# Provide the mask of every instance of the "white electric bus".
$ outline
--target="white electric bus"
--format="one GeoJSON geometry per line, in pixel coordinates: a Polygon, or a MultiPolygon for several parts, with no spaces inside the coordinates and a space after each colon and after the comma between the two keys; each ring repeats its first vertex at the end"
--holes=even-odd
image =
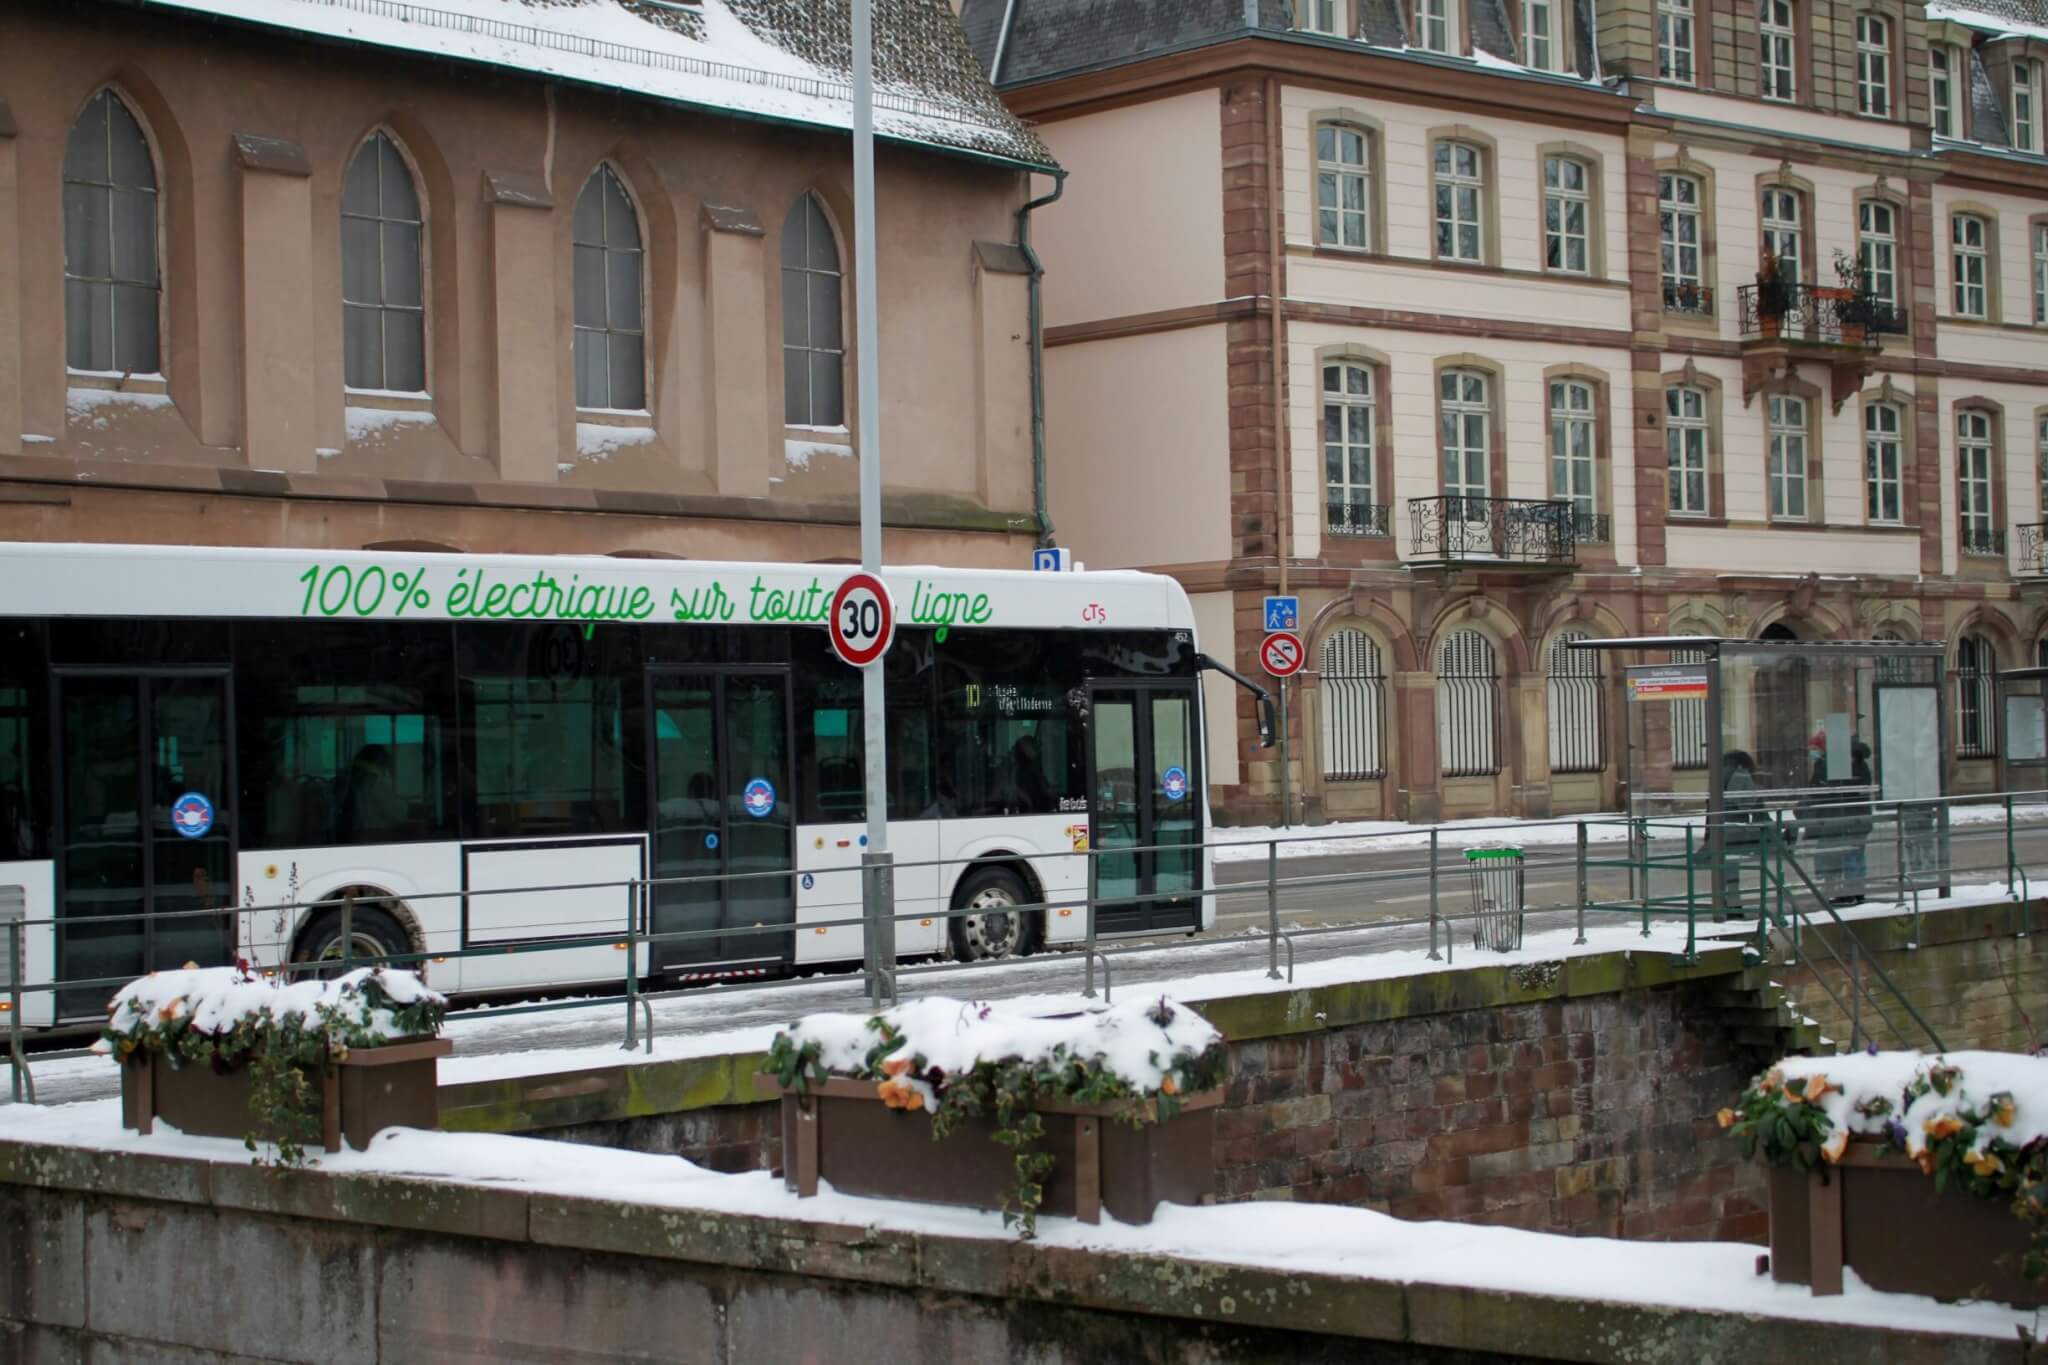
{"type": "MultiPolygon", "coordinates": [[[[616,946],[457,955],[620,931],[718,933],[642,947],[631,969],[652,985],[860,960],[859,904],[864,825],[861,678],[832,654],[824,619],[845,567],[624,559],[53,544],[0,544],[0,918],[25,917],[25,981],[71,983],[241,956],[262,967],[339,955],[340,913],[299,907],[350,896],[353,955],[424,953],[435,985],[463,994],[622,982],[626,966],[616,946]],[[731,881],[661,882],[762,872],[786,875],[731,881]]],[[[1135,899],[1099,915],[1098,934],[1192,932],[1212,922],[1199,673],[1218,666],[1199,654],[1189,601],[1173,579],[1136,573],[1043,573],[888,567],[900,624],[886,662],[890,826],[898,913],[898,953],[1001,957],[1084,936],[1085,847],[1099,851],[1098,895],[1135,899]]],[[[107,988],[32,992],[22,1012],[31,1027],[99,1017],[107,988]]]]}

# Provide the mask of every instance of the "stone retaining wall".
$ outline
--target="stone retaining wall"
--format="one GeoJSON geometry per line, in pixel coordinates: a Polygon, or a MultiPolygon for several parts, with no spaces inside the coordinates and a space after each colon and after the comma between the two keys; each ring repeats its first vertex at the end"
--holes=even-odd
{"type": "Polygon", "coordinates": [[[265,1169],[247,1165],[0,1141],[0,1361],[254,1365],[443,1365],[463,1361],[679,1361],[702,1365],[868,1365],[876,1361],[1030,1361],[1037,1365],[1093,1365],[1097,1362],[1378,1361],[1468,1365],[1533,1358],[1682,1365],[1704,1360],[1825,1360],[1843,1365],[1961,1365],[2035,1359],[2008,1339],[1970,1338],[1395,1282],[674,1208],[395,1177],[265,1169]]]}

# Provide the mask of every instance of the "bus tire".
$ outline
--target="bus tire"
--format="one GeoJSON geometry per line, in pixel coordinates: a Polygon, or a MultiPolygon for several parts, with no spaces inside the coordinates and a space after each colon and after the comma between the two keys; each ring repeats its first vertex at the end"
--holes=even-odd
{"type": "Polygon", "coordinates": [[[997,960],[1024,956],[1034,949],[1038,935],[1038,916],[1013,909],[1034,900],[1023,880],[1012,870],[997,865],[976,868],[963,879],[954,897],[954,909],[975,912],[956,916],[951,921],[951,938],[955,956],[962,961],[997,960]]]}
{"type": "MultiPolygon", "coordinates": [[[[351,956],[358,966],[388,962],[392,957],[405,957],[413,952],[413,945],[404,929],[393,916],[382,910],[358,904],[350,917],[351,956]]],[[[337,962],[343,957],[341,941],[343,916],[339,910],[328,910],[317,916],[302,934],[293,959],[298,962],[337,962]]],[[[338,974],[338,969],[325,967],[304,975],[322,977],[338,974]]],[[[420,970],[417,963],[407,962],[401,965],[410,970],[420,970]]]]}

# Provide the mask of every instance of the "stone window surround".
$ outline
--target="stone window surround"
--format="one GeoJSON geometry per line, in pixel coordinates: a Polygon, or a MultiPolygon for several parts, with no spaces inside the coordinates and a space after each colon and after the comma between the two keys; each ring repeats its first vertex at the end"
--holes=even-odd
{"type": "Polygon", "coordinates": [[[1717,526],[1727,524],[1723,432],[1723,384],[1716,376],[1698,371],[1690,360],[1685,368],[1660,375],[1659,421],[1668,424],[1668,400],[1660,396],[1673,388],[1690,387],[1699,390],[1705,397],[1705,415],[1707,434],[1707,512],[1699,513],[1672,510],[1669,503],[1668,434],[1663,479],[1663,498],[1667,524],[1717,526]]]}
{"type": "Polygon", "coordinates": [[[2034,514],[2040,522],[2048,523],[2048,434],[2044,434],[2044,427],[2048,427],[2048,404],[2035,406],[2032,412],[2032,424],[2030,428],[2031,447],[2034,457],[2032,465],[2035,474],[2033,492],[2035,497],[2034,514]]]}
{"type": "Polygon", "coordinates": [[[1888,375],[1880,388],[1859,390],[1854,408],[1859,468],[1866,471],[1858,484],[1865,487],[1860,499],[1863,524],[1890,527],[1914,525],[1914,512],[1917,507],[1920,472],[1918,464],[1918,413],[1913,394],[1895,391],[1888,375]],[[1891,406],[1899,415],[1898,439],[1900,450],[1899,477],[1900,518],[1899,522],[1873,522],[1868,518],[1867,465],[1864,454],[1865,413],[1870,407],[1891,406]]]}
{"type": "MultiPolygon", "coordinates": [[[[1441,55],[1468,56],[1473,50],[1470,19],[1471,6],[1476,0],[1442,0],[1447,7],[1447,36],[1448,51],[1441,55]]],[[[1407,24],[1408,41],[1413,48],[1423,51],[1431,51],[1423,41],[1422,30],[1424,0],[1400,0],[1407,24]]]]}
{"type": "Polygon", "coordinates": [[[2048,326],[2048,287],[2048,280],[2037,280],[2036,260],[2048,267],[2048,242],[2043,242],[2043,234],[2048,232],[2048,212],[2030,216],[2026,221],[2027,228],[2025,246],[2027,255],[2029,284],[2026,315],[2023,324],[2038,327],[2048,326]]]}
{"type": "MultiPolygon", "coordinates": [[[[1505,367],[1499,362],[1471,352],[1436,357],[1432,367],[1431,386],[1434,425],[1432,435],[1433,482],[1438,496],[1444,496],[1442,374],[1451,369],[1475,371],[1486,377],[1489,410],[1487,496],[1498,499],[1507,497],[1507,460],[1505,444],[1505,367]]],[[[1548,488],[1547,445],[1546,441],[1545,487],[1548,488]]],[[[1547,425],[1547,390],[1544,419],[1547,425]]]]}
{"type": "Polygon", "coordinates": [[[1948,262],[1947,289],[1939,313],[1941,321],[1997,324],[2004,321],[2001,281],[2001,239],[1999,214],[1995,207],[1974,201],[1958,200],[1948,204],[1948,231],[1939,239],[1948,262]],[[1985,264],[1985,311],[1981,316],[1958,313],[1955,307],[1956,257],[1954,234],[1955,219],[1959,216],[1981,219],[1985,229],[1983,253],[1985,264]]]}
{"type": "MultiPolygon", "coordinates": [[[[1337,106],[1310,111],[1307,120],[1308,138],[1307,147],[1311,189],[1309,213],[1309,236],[1316,249],[1363,257],[1388,257],[1385,200],[1385,137],[1383,120],[1354,107],[1337,106]],[[1365,168],[1368,197],[1367,212],[1368,242],[1364,249],[1323,241],[1314,188],[1320,165],[1316,135],[1323,125],[1345,126],[1366,135],[1365,168]]],[[[1434,236],[1432,205],[1431,241],[1434,236]]]]}
{"type": "Polygon", "coordinates": [[[1552,485],[1551,411],[1550,388],[1552,382],[1570,380],[1585,384],[1593,390],[1595,514],[1607,514],[1614,529],[1607,543],[1581,547],[1580,560],[1589,565],[1612,565],[1615,561],[1620,518],[1613,489],[1613,439],[1612,384],[1606,371],[1574,361],[1546,368],[1542,373],[1540,391],[1543,417],[1544,485],[1547,497],[1558,497],[1552,485]]]}
{"type": "Polygon", "coordinates": [[[1317,667],[1296,676],[1306,715],[1302,727],[1303,743],[1313,729],[1316,748],[1313,762],[1306,764],[1306,778],[1313,791],[1329,787],[1398,789],[1402,782],[1403,739],[1399,726],[1400,701],[1397,680],[1402,671],[1385,622],[1348,610],[1328,620],[1314,623],[1314,633],[1304,641],[1317,667]],[[1328,719],[1321,667],[1327,643],[1344,631],[1358,631],[1378,652],[1381,693],[1379,776],[1363,778],[1330,778],[1323,771],[1323,727],[1328,719]]]}
{"type": "Polygon", "coordinates": [[[1901,16],[1888,6],[1867,5],[1856,10],[1849,16],[1848,41],[1847,85],[1854,98],[1853,108],[1847,111],[1857,117],[1886,121],[1896,121],[1902,117],[1904,102],[1901,97],[1902,51],[1904,28],[1901,16]],[[1862,50],[1860,21],[1867,18],[1879,20],[1885,25],[1884,52],[1886,61],[1884,85],[1887,110],[1882,114],[1867,112],[1862,107],[1860,54],[1862,50]]]}
{"type": "Polygon", "coordinates": [[[1294,8],[1295,27],[1298,31],[1336,37],[1356,37],[1358,26],[1351,12],[1352,0],[1328,0],[1333,13],[1333,26],[1328,30],[1314,24],[1315,13],[1319,7],[1319,0],[1296,0],[1294,8]]]}
{"type": "MultiPolygon", "coordinates": [[[[1325,364],[1346,362],[1366,367],[1372,377],[1374,414],[1373,470],[1376,501],[1389,506],[1389,535],[1382,537],[1331,536],[1325,527],[1320,538],[1325,560],[1342,563],[1398,560],[1398,525],[1395,521],[1394,447],[1391,396],[1392,363],[1389,357],[1376,350],[1347,341],[1318,348],[1314,354],[1314,405],[1310,433],[1315,486],[1325,487],[1322,423],[1321,370],[1325,364]]],[[[1435,458],[1440,471],[1442,459],[1439,445],[1435,458]]]]}
{"type": "MultiPolygon", "coordinates": [[[[1713,167],[1692,157],[1681,149],[1677,155],[1657,158],[1654,169],[1659,182],[1664,174],[1684,175],[1698,181],[1700,188],[1700,286],[1714,292],[1714,312],[1704,315],[1666,311],[1665,327],[1718,335],[1723,304],[1719,296],[1717,201],[1717,184],[1713,167]]],[[[1661,307],[1663,294],[1660,258],[1657,289],[1661,307]]],[[[1657,202],[1661,204],[1660,184],[1657,202]]],[[[1658,240],[1661,248],[1661,223],[1658,240]]]]}
{"type": "MultiPolygon", "coordinates": [[[[642,356],[642,385],[643,407],[638,410],[597,409],[574,405],[579,420],[626,427],[651,426],[655,383],[655,369],[650,322],[653,311],[650,297],[652,286],[648,265],[651,249],[650,225],[632,178],[616,158],[608,156],[599,159],[577,186],[578,196],[593,177],[607,168],[617,180],[633,212],[639,237],[641,262],[642,356]]],[[[572,246],[571,290],[574,289],[573,251],[573,198],[571,202],[572,246]]],[[[571,395],[575,395],[573,341],[569,360],[572,367],[571,395]]],[[[571,311],[573,329],[574,305],[572,293],[571,311]]]]}
{"type": "Polygon", "coordinates": [[[1820,284],[1819,270],[1820,266],[1816,224],[1814,219],[1815,187],[1811,182],[1786,170],[1779,169],[1760,173],[1755,177],[1758,226],[1757,257],[1760,270],[1764,251],[1762,201],[1764,192],[1769,189],[1789,190],[1798,196],[1800,216],[1800,282],[1809,285],[1820,284]]]}
{"type": "Polygon", "coordinates": [[[1978,394],[1958,397],[1951,404],[1945,435],[1950,451],[1950,466],[1954,480],[1954,510],[1944,534],[1956,536],[1959,575],[1977,574],[2003,579],[2006,575],[2006,557],[1963,555],[1960,544],[1961,504],[1960,418],[1967,413],[1983,414],[1988,420],[1990,449],[1991,525],[1994,532],[2008,527],[2006,462],[2008,457],[2004,404],[1997,400],[1978,394]]]}
{"type": "Polygon", "coordinates": [[[1769,524],[1819,528],[1826,526],[1823,431],[1825,394],[1820,387],[1802,380],[1779,375],[1758,388],[1753,396],[1762,438],[1761,452],[1764,495],[1763,518],[1769,524]],[[1806,441],[1804,483],[1805,516],[1799,517],[1776,515],[1771,509],[1770,440],[1769,398],[1775,396],[1796,396],[1804,401],[1806,417],[1806,441]]]}
{"type": "Polygon", "coordinates": [[[1534,160],[1538,196],[1537,231],[1537,257],[1541,273],[1574,279],[1603,280],[1607,279],[1603,161],[1598,152],[1582,144],[1566,141],[1542,143],[1535,149],[1534,160]],[[1546,160],[1552,156],[1573,159],[1584,167],[1586,174],[1588,270],[1582,274],[1562,269],[1551,269],[1547,263],[1545,210],[1542,204],[1548,193],[1544,177],[1546,160]]]}
{"type": "Polygon", "coordinates": [[[1915,280],[1912,261],[1912,231],[1909,201],[1905,195],[1888,186],[1881,190],[1874,184],[1854,190],[1852,198],[1852,257],[1859,261],[1862,238],[1862,212],[1865,202],[1876,201],[1889,205],[1893,215],[1892,240],[1894,247],[1895,309],[1902,331],[1885,335],[1883,346],[1905,345],[1911,341],[1915,280]]]}
{"type": "Polygon", "coordinates": [[[1429,237],[1429,260],[1450,265],[1500,268],[1500,161],[1496,139],[1464,123],[1428,128],[1423,139],[1430,189],[1427,217],[1429,237]],[[1435,156],[1438,145],[1445,142],[1463,143],[1479,153],[1481,254],[1477,262],[1440,256],[1437,249],[1435,191],[1436,185],[1435,156]]]}
{"type": "Polygon", "coordinates": [[[1763,95],[1760,29],[1754,16],[1741,32],[1743,38],[1755,38],[1759,44],[1752,48],[1752,61],[1739,67],[1742,73],[1738,83],[1742,92],[1790,108],[1813,107],[1817,92],[1814,77],[1814,44],[1808,0],[1788,0],[1792,13],[1793,52],[1792,56],[1793,92],[1791,101],[1782,101],[1763,95]]]}

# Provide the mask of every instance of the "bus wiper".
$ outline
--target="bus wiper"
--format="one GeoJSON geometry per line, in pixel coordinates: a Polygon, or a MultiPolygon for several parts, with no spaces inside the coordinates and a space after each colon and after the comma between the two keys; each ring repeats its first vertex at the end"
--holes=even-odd
{"type": "Polygon", "coordinates": [[[1198,668],[1216,671],[1253,694],[1257,701],[1260,748],[1272,748],[1275,742],[1275,710],[1273,698],[1263,687],[1207,654],[1198,652],[1195,658],[1198,668]]]}

